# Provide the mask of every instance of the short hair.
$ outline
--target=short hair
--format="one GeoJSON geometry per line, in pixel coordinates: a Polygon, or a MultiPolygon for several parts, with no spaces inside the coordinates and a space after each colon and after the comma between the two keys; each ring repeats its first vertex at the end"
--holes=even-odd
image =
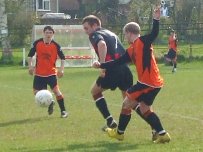
{"type": "Polygon", "coordinates": [[[83,24],[86,22],[90,25],[92,26],[94,24],[98,24],[96,25],[101,26],[101,21],[97,16],[93,15],[89,15],[85,17],[84,17],[82,21],[82,25],[83,24]]]}
{"type": "Polygon", "coordinates": [[[140,32],[140,27],[138,23],[134,22],[130,22],[126,24],[123,29],[123,32],[129,32],[135,34],[139,34],[140,32]]]}
{"type": "Polygon", "coordinates": [[[46,30],[52,31],[54,34],[55,32],[53,28],[54,27],[49,26],[45,26],[43,30],[44,33],[46,30]]]}

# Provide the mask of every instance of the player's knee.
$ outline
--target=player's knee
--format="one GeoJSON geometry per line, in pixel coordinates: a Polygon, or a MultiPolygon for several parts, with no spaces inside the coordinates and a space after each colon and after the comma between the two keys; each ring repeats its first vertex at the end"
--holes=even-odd
{"type": "Polygon", "coordinates": [[[60,95],[56,95],[56,97],[57,101],[62,100],[64,98],[62,94],[60,95]]]}
{"type": "Polygon", "coordinates": [[[58,86],[57,86],[52,89],[52,90],[56,97],[59,96],[63,96],[61,92],[62,91],[60,91],[58,86]]]}
{"type": "Polygon", "coordinates": [[[152,111],[150,109],[144,112],[143,113],[144,118],[146,118],[152,113],[154,112],[152,111]]]}
{"type": "Polygon", "coordinates": [[[96,101],[102,98],[103,98],[103,94],[100,92],[101,93],[93,94],[92,94],[94,101],[96,101]]]}
{"type": "Polygon", "coordinates": [[[122,107],[121,114],[128,115],[132,114],[131,113],[131,109],[127,109],[123,108],[122,107]]]}
{"type": "Polygon", "coordinates": [[[36,95],[36,93],[40,90],[33,89],[33,94],[36,95]]]}

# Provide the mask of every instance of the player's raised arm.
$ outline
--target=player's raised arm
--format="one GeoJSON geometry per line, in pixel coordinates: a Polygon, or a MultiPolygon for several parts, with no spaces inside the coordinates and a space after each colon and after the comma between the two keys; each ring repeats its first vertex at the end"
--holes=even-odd
{"type": "Polygon", "coordinates": [[[154,9],[153,18],[156,20],[160,20],[161,14],[160,6],[158,6],[154,9]]]}
{"type": "Polygon", "coordinates": [[[145,35],[147,36],[143,38],[143,41],[146,41],[146,44],[148,42],[152,43],[156,38],[158,36],[159,30],[159,22],[161,14],[160,9],[160,7],[156,7],[154,10],[153,15],[153,25],[151,33],[149,35],[145,35]]]}

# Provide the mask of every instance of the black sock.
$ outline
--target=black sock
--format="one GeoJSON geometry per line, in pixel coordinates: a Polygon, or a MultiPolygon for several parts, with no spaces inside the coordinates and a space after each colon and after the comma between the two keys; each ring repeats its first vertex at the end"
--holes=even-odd
{"type": "Polygon", "coordinates": [[[117,134],[123,134],[126,129],[127,126],[131,118],[131,113],[130,115],[120,114],[118,128],[117,132],[119,133],[117,134]]]}
{"type": "Polygon", "coordinates": [[[146,119],[141,112],[140,109],[139,105],[135,107],[134,110],[139,116],[149,124],[152,130],[153,130],[153,127],[148,123],[146,119]]]}
{"type": "Polygon", "coordinates": [[[160,133],[159,132],[164,130],[160,121],[160,120],[157,115],[153,112],[146,117],[146,120],[152,127],[153,128],[157,131],[156,132],[160,133]]]}
{"type": "Polygon", "coordinates": [[[174,68],[177,68],[177,63],[174,63],[174,68]]]}
{"type": "Polygon", "coordinates": [[[64,104],[64,99],[63,98],[59,100],[57,100],[57,102],[61,111],[62,113],[62,111],[66,111],[64,104]]]}
{"type": "Polygon", "coordinates": [[[104,119],[108,118],[107,121],[111,121],[110,120],[112,121],[111,118],[113,119],[114,118],[108,116],[111,116],[107,106],[106,102],[104,98],[99,99],[97,102],[96,100],[96,105],[100,112],[104,118],[104,119]]]}

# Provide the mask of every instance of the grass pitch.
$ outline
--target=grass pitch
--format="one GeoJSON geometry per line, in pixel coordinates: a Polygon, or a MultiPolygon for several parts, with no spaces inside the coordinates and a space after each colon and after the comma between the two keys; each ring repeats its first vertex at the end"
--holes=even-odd
{"type": "MultiPolygon", "coordinates": [[[[0,67],[0,85],[1,89],[0,94],[0,152],[115,152],[198,152],[203,151],[203,105],[202,101],[203,97],[202,89],[203,79],[203,63],[197,62],[191,63],[183,63],[179,64],[177,73],[171,74],[171,67],[160,64],[160,70],[165,81],[165,85],[157,97],[154,104],[154,109],[160,117],[165,129],[169,132],[172,138],[170,144],[160,144],[156,145],[151,142],[151,134],[150,127],[134,113],[125,134],[125,139],[121,142],[111,139],[100,130],[105,123],[101,115],[97,110],[90,94],[90,89],[92,84],[95,80],[99,72],[97,70],[89,68],[66,68],[64,77],[58,81],[61,89],[64,95],[66,107],[69,112],[69,117],[65,119],[60,118],[60,114],[58,105],[55,106],[54,114],[50,116],[47,115],[47,109],[38,107],[34,102],[34,97],[32,93],[32,85],[33,77],[29,76],[27,69],[19,67],[0,67]]],[[[116,90],[115,92],[110,91],[106,91],[105,95],[112,115],[118,120],[119,115],[122,102],[120,91],[116,90]]],[[[132,70],[134,74],[134,67],[132,66],[132,70]]],[[[134,81],[137,81],[135,76],[134,81]]]]}

